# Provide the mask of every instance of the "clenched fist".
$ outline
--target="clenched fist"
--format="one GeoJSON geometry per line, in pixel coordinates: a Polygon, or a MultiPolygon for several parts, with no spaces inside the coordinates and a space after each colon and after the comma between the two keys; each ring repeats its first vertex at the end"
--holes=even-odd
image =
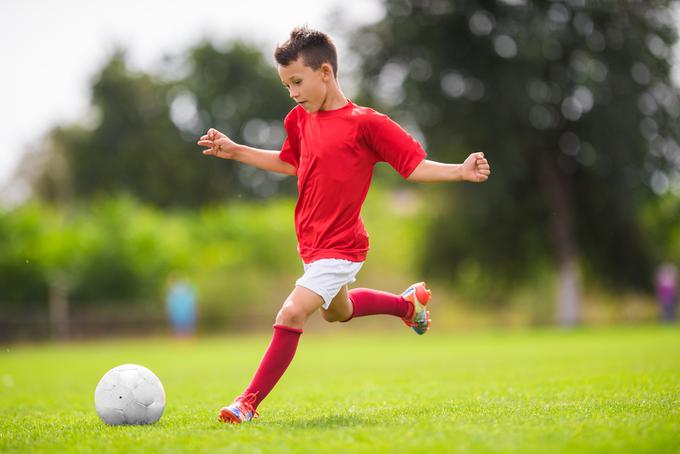
{"type": "Polygon", "coordinates": [[[481,152],[477,152],[469,155],[462,164],[461,170],[461,174],[464,180],[479,183],[486,181],[491,173],[488,161],[484,158],[484,154],[481,152]]]}

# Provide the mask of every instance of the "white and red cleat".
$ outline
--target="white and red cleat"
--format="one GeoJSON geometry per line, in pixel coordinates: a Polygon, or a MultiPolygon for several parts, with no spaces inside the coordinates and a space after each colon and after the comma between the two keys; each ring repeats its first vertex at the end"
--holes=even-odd
{"type": "Polygon", "coordinates": [[[405,324],[413,329],[419,335],[425,334],[429,330],[431,323],[430,316],[430,312],[425,308],[431,297],[431,291],[427,289],[424,282],[420,282],[410,286],[403,292],[401,296],[413,305],[413,314],[410,319],[402,318],[405,324]]]}
{"type": "Polygon", "coordinates": [[[231,405],[221,408],[219,412],[218,419],[221,421],[226,423],[239,424],[246,421],[249,421],[259,416],[253,407],[256,398],[256,394],[247,394],[249,395],[237,397],[231,405]]]}

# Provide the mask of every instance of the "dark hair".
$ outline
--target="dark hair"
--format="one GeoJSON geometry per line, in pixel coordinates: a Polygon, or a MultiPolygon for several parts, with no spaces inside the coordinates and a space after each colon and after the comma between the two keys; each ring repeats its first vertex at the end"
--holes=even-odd
{"type": "Polygon", "coordinates": [[[330,37],[326,33],[304,27],[297,27],[291,31],[289,39],[284,43],[278,46],[275,51],[275,58],[278,64],[283,66],[287,66],[292,62],[302,56],[305,64],[315,70],[320,68],[323,63],[329,63],[332,67],[334,76],[337,78],[337,68],[338,68],[336,48],[330,37]]]}

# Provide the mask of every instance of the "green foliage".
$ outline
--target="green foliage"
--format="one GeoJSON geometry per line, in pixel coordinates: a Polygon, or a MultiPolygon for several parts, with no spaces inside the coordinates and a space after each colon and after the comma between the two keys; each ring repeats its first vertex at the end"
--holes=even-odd
{"type": "Polygon", "coordinates": [[[47,283],[39,261],[39,252],[38,248],[44,220],[44,211],[35,204],[22,206],[21,210],[11,211],[0,211],[0,288],[2,288],[2,304],[9,305],[40,306],[47,298],[47,283]]]}
{"type": "Polygon", "coordinates": [[[190,70],[181,79],[174,74],[167,80],[149,74],[132,72],[127,66],[125,52],[119,49],[93,79],[91,115],[85,125],[78,124],[56,127],[51,131],[38,153],[40,160],[34,154],[26,158],[24,177],[30,181],[36,194],[45,200],[69,203],[114,193],[126,192],[141,200],[161,207],[196,206],[225,198],[241,196],[262,198],[272,196],[282,184],[292,192],[294,185],[282,183],[280,178],[270,173],[245,167],[237,163],[203,156],[195,141],[212,126],[229,133],[237,142],[265,148],[279,148],[284,138],[282,119],[292,106],[272,65],[268,64],[259,50],[242,43],[233,43],[222,51],[207,43],[201,43],[177,58],[190,70]],[[43,166],[28,165],[41,161],[43,166]]]}
{"type": "Polygon", "coordinates": [[[650,237],[659,239],[654,244],[655,255],[662,261],[680,263],[680,221],[680,198],[671,193],[669,193],[664,196],[657,199],[652,203],[648,204],[642,214],[642,221],[645,231],[650,237]]]}
{"type": "Polygon", "coordinates": [[[182,243],[178,241],[174,247],[169,247],[161,241],[162,234],[160,230],[165,224],[164,214],[149,207],[143,207],[129,197],[117,199],[102,199],[86,208],[82,213],[83,230],[96,235],[85,259],[78,286],[74,287],[72,295],[74,301],[84,303],[101,300],[123,301],[144,298],[148,299],[159,296],[159,291],[170,270],[178,266],[178,260],[174,254],[181,254],[182,243]]]}
{"type": "Polygon", "coordinates": [[[197,452],[403,452],[642,453],[677,453],[680,430],[680,416],[677,412],[680,333],[677,329],[650,327],[597,330],[513,332],[454,335],[436,332],[417,338],[395,318],[390,331],[369,335],[346,331],[335,335],[304,332],[296,357],[281,381],[258,409],[262,417],[242,426],[225,426],[216,421],[216,411],[246,387],[269,340],[269,329],[262,336],[201,339],[183,343],[166,339],[8,347],[0,353],[0,452],[117,452],[170,450],[197,452]],[[160,422],[149,426],[108,427],[99,420],[93,406],[93,391],[100,377],[113,366],[136,362],[152,369],[164,383],[168,403],[160,422]]]}
{"type": "MultiPolygon", "coordinates": [[[[653,263],[660,258],[655,243],[666,238],[646,236],[640,213],[673,185],[680,185],[680,96],[670,80],[670,50],[677,37],[669,2],[533,2],[477,1],[419,2],[387,0],[384,19],[355,33],[354,47],[362,59],[363,94],[366,102],[378,105],[426,139],[431,158],[459,162],[473,150],[484,150],[492,165],[492,177],[483,185],[457,185],[443,190],[445,203],[429,235],[428,270],[453,280],[472,269],[481,269],[495,278],[490,290],[500,299],[514,282],[530,280],[541,268],[579,256],[600,279],[619,288],[650,288],[653,263]]],[[[677,219],[676,211],[662,222],[677,219]]]]}
{"type": "MultiPolygon", "coordinates": [[[[45,289],[55,275],[66,278],[72,302],[79,304],[107,301],[135,301],[161,298],[166,279],[173,272],[196,276],[207,270],[217,273],[233,273],[248,266],[270,274],[291,261],[285,257],[295,255],[292,221],[286,223],[292,211],[291,202],[273,203],[269,209],[243,203],[231,206],[206,208],[199,213],[181,212],[170,214],[140,204],[130,197],[99,198],[76,209],[33,203],[2,213],[0,224],[7,247],[0,249],[3,284],[3,305],[45,302],[45,289]]],[[[223,293],[228,282],[238,280],[237,276],[220,280],[223,293]]]]}
{"type": "MultiPolygon", "coordinates": [[[[293,218],[294,200],[287,198],[272,199],[266,203],[238,200],[222,205],[205,206],[199,210],[164,211],[126,196],[102,197],[76,206],[64,207],[35,202],[0,212],[0,281],[3,291],[0,301],[0,313],[45,311],[49,286],[57,283],[65,285],[74,311],[87,307],[125,304],[137,311],[143,306],[158,308],[171,277],[185,277],[197,286],[201,316],[219,324],[226,317],[232,320],[241,315],[254,315],[260,307],[270,311],[272,306],[279,305],[303,269],[297,252],[293,218]]],[[[416,263],[427,219],[420,216],[424,208],[413,193],[373,191],[368,197],[364,211],[367,225],[372,234],[371,264],[365,272],[366,276],[397,276],[408,279],[416,263]]]]}

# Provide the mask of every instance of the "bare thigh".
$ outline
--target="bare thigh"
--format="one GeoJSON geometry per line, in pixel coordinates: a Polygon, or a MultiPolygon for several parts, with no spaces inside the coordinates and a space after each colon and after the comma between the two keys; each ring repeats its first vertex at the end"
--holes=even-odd
{"type": "Polygon", "coordinates": [[[344,321],[348,319],[352,316],[353,309],[352,304],[349,300],[348,295],[348,286],[345,284],[331,302],[328,309],[321,308],[320,311],[323,318],[327,321],[331,322],[340,321],[344,321]]]}

